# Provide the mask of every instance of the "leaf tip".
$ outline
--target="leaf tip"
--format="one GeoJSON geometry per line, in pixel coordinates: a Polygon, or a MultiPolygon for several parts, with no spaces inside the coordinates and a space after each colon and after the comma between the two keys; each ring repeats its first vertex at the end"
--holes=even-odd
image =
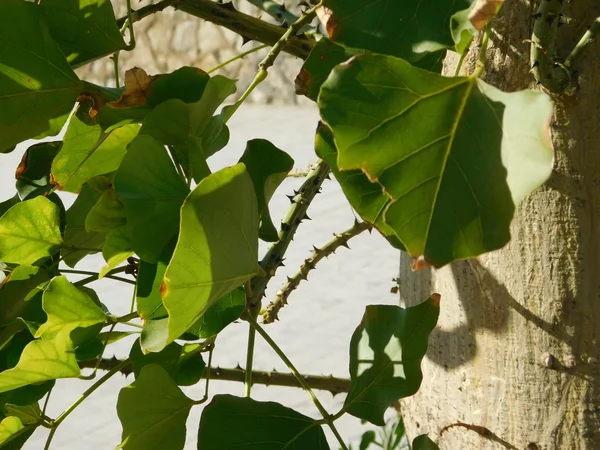
{"type": "Polygon", "coordinates": [[[439,306],[440,304],[441,299],[441,295],[437,293],[434,293],[430,295],[430,299],[437,305],[435,306],[439,306]]]}
{"type": "Polygon", "coordinates": [[[411,267],[412,271],[416,271],[426,269],[432,267],[431,263],[426,260],[423,254],[417,258],[413,258],[413,263],[411,267]]]}

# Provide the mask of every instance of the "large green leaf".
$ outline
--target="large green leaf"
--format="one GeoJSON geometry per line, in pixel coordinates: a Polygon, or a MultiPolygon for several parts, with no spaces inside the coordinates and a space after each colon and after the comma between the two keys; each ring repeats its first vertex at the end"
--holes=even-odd
{"type": "Polygon", "coordinates": [[[161,366],[155,364],[151,364],[144,367],[139,376],[133,384],[122,389],[119,395],[117,406],[118,415],[123,427],[122,441],[118,448],[122,448],[126,450],[178,450],[184,448],[186,432],[186,423],[193,401],[187,397],[183,393],[161,366]]]}
{"type": "Polygon", "coordinates": [[[258,209],[251,178],[242,163],[223,169],[205,178],[186,199],[181,210],[181,228],[178,242],[164,277],[163,302],[169,314],[169,343],[177,338],[196,322],[212,304],[260,272],[258,261],[258,209]]]}
{"type": "Polygon", "coordinates": [[[167,371],[167,372],[176,384],[182,386],[188,386],[196,384],[201,378],[205,368],[205,364],[198,348],[201,344],[188,344],[184,346],[174,342],[170,344],[159,352],[154,352],[143,354],[139,340],[133,344],[129,356],[132,362],[133,370],[135,377],[138,378],[144,367],[150,364],[157,364],[167,371]]]}
{"type": "Polygon", "coordinates": [[[337,166],[337,151],[331,130],[320,122],[315,141],[315,150],[318,156],[327,162],[350,204],[364,220],[374,225],[377,230],[382,233],[395,248],[404,249],[391,227],[384,221],[384,213],[387,206],[391,203],[391,199],[384,193],[380,184],[369,181],[368,177],[360,170],[340,171],[337,166]]]}
{"type": "Polygon", "coordinates": [[[239,319],[246,306],[246,296],[244,288],[240,287],[227,294],[214,303],[187,332],[199,338],[205,339],[216,335],[231,323],[239,319]]]}
{"type": "Polygon", "coordinates": [[[261,139],[255,139],[248,142],[245,151],[240,160],[240,162],[245,164],[248,172],[252,180],[257,198],[260,220],[259,237],[263,240],[270,242],[274,242],[279,239],[278,232],[273,223],[269,211],[268,204],[275,191],[293,167],[294,161],[287,153],[281,150],[267,140],[261,139]]]}
{"type": "Polygon", "coordinates": [[[61,378],[77,377],[81,373],[74,352],[73,344],[68,333],[61,333],[51,340],[38,339],[27,344],[22,353],[18,363],[14,368],[6,370],[0,373],[0,393],[5,392],[35,383],[61,378]]]}
{"type": "Polygon", "coordinates": [[[124,213],[124,209],[122,204],[117,197],[114,187],[110,187],[103,192],[96,204],[92,207],[87,216],[85,222],[85,227],[88,232],[107,232],[125,225],[126,221],[124,213]]]}
{"type": "MultiPolygon", "coordinates": [[[[37,330],[35,337],[40,337],[45,340],[49,340],[54,339],[57,335],[65,333],[73,338],[71,332],[79,328],[85,328],[104,323],[106,319],[104,311],[84,292],[76,287],[63,276],[60,276],[53,279],[44,292],[43,297],[43,307],[48,316],[47,321],[37,330]]],[[[74,344],[78,345],[79,341],[74,344]]]]}
{"type": "Polygon", "coordinates": [[[50,170],[52,161],[59,151],[62,144],[61,142],[50,142],[44,143],[36,144],[28,148],[24,155],[16,173],[16,188],[20,198],[24,200],[40,195],[46,194],[51,189],[52,185],[50,179],[50,170]]]}
{"type": "Polygon", "coordinates": [[[41,7],[52,36],[56,40],[67,59],[74,66],[111,54],[126,47],[116,22],[113,9],[110,0],[45,0],[41,2],[41,7]]]}
{"type": "MultiPolygon", "coordinates": [[[[469,8],[473,0],[440,0],[433,2],[423,2],[419,0],[326,0],[325,5],[333,11],[327,22],[327,30],[330,38],[346,46],[363,49],[378,53],[396,56],[413,63],[422,59],[430,53],[453,47],[454,43],[451,32],[450,23],[451,17],[459,11],[469,8]]],[[[430,57],[419,64],[425,64],[424,68],[431,68],[432,61],[430,57]]]]}
{"type": "Polygon", "coordinates": [[[29,307],[33,306],[30,301],[34,295],[38,292],[37,287],[48,280],[48,274],[43,270],[37,267],[29,266],[17,266],[0,285],[0,326],[4,326],[13,322],[16,318],[25,316],[29,307]]]}
{"type": "Polygon", "coordinates": [[[17,204],[10,208],[0,219],[0,259],[4,262],[26,265],[30,265],[43,258],[51,256],[60,248],[63,242],[60,231],[60,211],[58,206],[46,197],[41,196],[17,204]]]}
{"type": "Polygon", "coordinates": [[[0,4],[0,51],[2,55],[0,66],[0,152],[6,151],[15,145],[27,139],[42,135],[56,135],[66,120],[82,88],[82,84],[71,68],[57,45],[52,38],[36,4],[19,0],[3,0],[0,4]]]}
{"type": "Polygon", "coordinates": [[[129,233],[134,251],[144,260],[151,263],[157,262],[165,246],[177,233],[179,222],[179,209],[190,190],[177,173],[164,147],[150,136],[140,135],[130,144],[129,149],[115,177],[115,186],[116,192],[123,205],[129,233]]]}
{"type": "Polygon", "coordinates": [[[210,403],[205,407],[200,422],[198,438],[198,450],[228,450],[233,448],[247,450],[273,450],[296,449],[325,450],[330,448],[325,437],[322,427],[314,420],[278,403],[272,402],[261,402],[248,398],[242,398],[229,395],[215,395],[210,403]]]}
{"type": "Polygon", "coordinates": [[[98,190],[87,182],[82,188],[74,203],[66,212],[66,226],[64,234],[64,243],[65,247],[61,252],[64,262],[72,268],[83,258],[91,253],[102,251],[106,237],[105,233],[99,232],[87,232],[85,225],[86,219],[92,208],[96,205],[102,194],[102,192],[98,190]],[[77,249],[86,249],[84,250],[75,250],[77,249]]]}
{"type": "Polygon", "coordinates": [[[108,133],[103,132],[101,126],[84,115],[88,114],[80,107],[77,113],[71,119],[64,138],[62,149],[53,161],[52,168],[52,179],[59,189],[71,192],[79,192],[83,184],[90,178],[115,171],[119,166],[126,152],[127,146],[135,137],[140,127],[135,124],[128,125],[115,129],[108,133]]]}
{"type": "Polygon", "coordinates": [[[400,399],[416,393],[422,381],[421,362],[427,350],[429,335],[437,323],[439,312],[439,297],[428,300],[416,306],[405,309],[390,305],[368,305],[362,320],[352,336],[350,346],[350,374],[351,382],[348,394],[344,404],[345,411],[357,417],[381,426],[385,424],[384,413],[391,404],[400,399]]]}
{"type": "Polygon", "coordinates": [[[332,130],[338,152],[339,170],[362,170],[370,180],[379,182],[392,201],[385,213],[384,221],[391,227],[409,253],[426,265],[442,266],[456,259],[472,257],[504,246],[509,240],[509,227],[516,203],[548,178],[553,167],[553,154],[548,128],[552,107],[549,97],[541,92],[527,91],[505,94],[474,77],[445,77],[416,68],[401,59],[379,55],[360,55],[348,63],[337,67],[321,89],[319,104],[322,118],[332,130]]]}

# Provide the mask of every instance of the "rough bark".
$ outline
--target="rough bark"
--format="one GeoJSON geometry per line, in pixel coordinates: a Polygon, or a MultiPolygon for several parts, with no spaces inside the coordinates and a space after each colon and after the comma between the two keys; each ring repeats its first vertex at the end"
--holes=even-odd
{"type": "MultiPolygon", "coordinates": [[[[573,96],[555,96],[555,114],[552,130],[557,159],[554,173],[548,183],[525,200],[519,207],[511,230],[513,239],[505,248],[479,258],[455,263],[438,271],[411,273],[408,257],[402,256],[400,279],[401,303],[410,305],[421,301],[434,291],[442,294],[442,310],[438,328],[431,337],[427,358],[423,365],[424,381],[418,394],[403,403],[404,420],[411,436],[429,432],[442,449],[600,449],[600,57],[600,41],[591,45],[579,73],[579,88],[573,96]]],[[[529,71],[529,43],[533,15],[538,4],[523,0],[506,0],[502,13],[494,24],[488,56],[486,80],[504,90],[511,91],[537,86],[529,71]]],[[[600,3],[596,0],[565,1],[565,16],[572,22],[559,29],[558,55],[564,57],[594,18],[600,15],[600,3]]]]}

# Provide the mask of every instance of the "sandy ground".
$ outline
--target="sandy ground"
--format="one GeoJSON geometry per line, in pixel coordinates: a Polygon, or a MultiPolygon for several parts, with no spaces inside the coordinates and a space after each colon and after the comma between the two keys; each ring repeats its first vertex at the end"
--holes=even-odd
{"type": "MultiPolygon", "coordinates": [[[[321,264],[290,298],[290,304],[281,311],[280,322],[268,326],[267,330],[302,373],[348,376],[348,349],[350,337],[368,304],[398,304],[397,296],[389,293],[398,270],[399,254],[375,231],[372,235],[366,233],[350,241],[351,251],[342,249],[321,264]]],[[[210,160],[212,170],[235,163],[244,150],[246,140],[265,137],[292,156],[298,169],[304,168],[314,161],[313,138],[318,116],[314,109],[290,107],[249,106],[240,109],[230,123],[232,137],[229,146],[210,160]]],[[[116,397],[120,388],[132,382],[134,378],[117,375],[111,379],[78,408],[58,429],[51,448],[65,450],[105,450],[114,448],[120,443],[121,428],[116,412],[116,397]]],[[[302,225],[287,254],[286,267],[280,269],[267,294],[270,299],[288,275],[295,272],[314,244],[318,247],[331,239],[332,233],[343,231],[352,225],[355,216],[335,181],[327,181],[323,190],[310,207],[308,214],[313,220],[302,225]]],[[[232,367],[245,362],[247,327],[244,323],[234,323],[220,335],[214,355],[214,366],[232,367]]],[[[254,386],[253,397],[260,400],[276,401],[319,419],[318,413],[306,393],[298,389],[254,386]]],[[[131,288],[112,282],[99,281],[91,285],[114,314],[128,314],[131,298],[131,288]]],[[[51,417],[55,417],[74,401],[90,383],[77,380],[60,380],[53,391],[47,413],[51,417]]],[[[26,147],[22,147],[9,155],[1,155],[0,196],[4,199],[13,196],[14,170],[26,147]]],[[[285,366],[258,335],[254,366],[258,370],[286,370],[285,366]]],[[[302,180],[290,178],[283,183],[271,202],[271,211],[276,224],[290,204],[285,196],[300,184],[302,180]]],[[[355,444],[366,427],[357,419],[347,415],[336,422],[344,439],[355,444]]],[[[198,425],[203,406],[195,406],[189,416],[186,449],[195,449],[198,425]]],[[[212,381],[210,394],[225,393],[243,396],[243,386],[237,383],[212,381]]],[[[330,413],[337,412],[345,399],[343,395],[333,396],[326,392],[316,392],[330,413]]],[[[133,342],[129,338],[107,348],[106,356],[126,356],[133,342]]],[[[41,427],[24,448],[28,450],[42,450],[48,433],[41,427]]],[[[195,399],[202,398],[204,385],[203,381],[197,386],[185,389],[186,394],[195,399]]],[[[81,263],[82,268],[98,271],[103,261],[95,257],[81,263]]],[[[333,438],[328,434],[332,449],[339,448],[333,438]]],[[[65,195],[65,203],[70,204],[73,196],[65,195]]]]}

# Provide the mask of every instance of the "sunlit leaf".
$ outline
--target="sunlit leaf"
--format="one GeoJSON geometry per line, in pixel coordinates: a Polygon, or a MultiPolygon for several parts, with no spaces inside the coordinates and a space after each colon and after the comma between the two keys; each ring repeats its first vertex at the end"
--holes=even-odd
{"type": "Polygon", "coordinates": [[[257,198],[260,220],[259,236],[262,240],[273,242],[279,239],[278,232],[273,223],[269,211],[268,204],[275,191],[293,167],[294,161],[287,153],[281,150],[268,141],[263,139],[255,139],[248,142],[245,151],[240,160],[241,163],[244,163],[253,183],[257,198]]]}
{"type": "Polygon", "coordinates": [[[187,332],[204,339],[216,335],[231,323],[240,318],[246,306],[246,297],[244,288],[240,287],[225,295],[214,303],[187,332]]]}
{"type": "Polygon", "coordinates": [[[108,233],[102,252],[104,258],[107,264],[99,271],[99,278],[103,278],[106,274],[118,266],[125,261],[133,254],[133,250],[131,242],[130,234],[127,228],[124,226],[113,230],[108,233]]]}
{"type": "Polygon", "coordinates": [[[242,398],[229,395],[215,395],[210,403],[204,408],[200,422],[198,438],[198,450],[228,450],[234,448],[253,450],[272,450],[295,449],[327,450],[330,448],[325,437],[322,427],[314,420],[278,403],[272,402],[261,402],[248,398],[242,398]]]}
{"type": "Polygon", "coordinates": [[[43,340],[39,339],[31,342],[24,348],[18,363],[14,368],[6,370],[0,373],[0,392],[6,392],[27,385],[60,378],[78,377],[81,373],[75,357],[73,344],[67,333],[61,333],[51,340],[43,340]]]}
{"type": "MultiPolygon", "coordinates": [[[[17,266],[5,279],[0,286],[0,326],[7,325],[19,317],[27,316],[27,309],[33,305],[29,302],[38,291],[37,287],[49,280],[47,272],[37,267],[29,266],[17,266]]],[[[21,321],[23,327],[26,325],[21,321]]]]}
{"type": "Polygon", "coordinates": [[[106,345],[109,345],[130,336],[134,335],[139,333],[132,331],[113,331],[111,332],[105,332],[99,333],[98,338],[102,343],[106,342],[106,345]]]}
{"type": "Polygon", "coordinates": [[[251,179],[242,163],[232,167],[223,169],[205,178],[186,199],[181,210],[181,230],[175,251],[164,277],[163,302],[169,314],[169,343],[177,338],[195,323],[208,309],[212,304],[260,272],[258,262],[258,208],[251,179]]]}
{"type": "Polygon", "coordinates": [[[16,172],[16,188],[20,198],[23,200],[45,194],[51,189],[52,185],[50,181],[50,171],[52,160],[58,153],[61,147],[61,142],[51,142],[36,144],[27,149],[16,172]]]}
{"type": "Polygon", "coordinates": [[[23,424],[19,418],[14,416],[9,416],[4,418],[0,424],[0,444],[6,441],[14,435],[25,428],[23,424]]]}
{"type": "Polygon", "coordinates": [[[57,41],[61,49],[70,63],[75,66],[113,53],[126,47],[116,22],[112,6],[110,0],[43,0],[40,5],[53,38],[57,41]]]}
{"type": "Polygon", "coordinates": [[[116,192],[123,205],[132,247],[142,260],[152,263],[157,262],[160,254],[166,245],[177,233],[179,222],[179,209],[190,190],[177,173],[165,149],[152,136],[140,135],[130,144],[129,149],[115,177],[115,186],[116,192]]]}
{"type": "Polygon", "coordinates": [[[53,339],[59,334],[69,334],[77,328],[87,328],[99,324],[103,324],[106,318],[104,311],[84,292],[76,287],[63,276],[53,278],[44,292],[43,297],[43,307],[48,316],[48,320],[38,329],[35,337],[40,337],[45,340],[53,339]]]}
{"type": "Polygon", "coordinates": [[[184,448],[186,432],[186,423],[193,401],[184,395],[168,374],[160,365],[151,364],[144,367],[136,380],[133,384],[122,389],[119,395],[117,406],[118,415],[123,427],[122,441],[118,448],[129,450],[179,450],[184,448]]]}
{"type": "Polygon", "coordinates": [[[2,42],[2,56],[0,64],[0,151],[3,152],[21,142],[39,135],[54,135],[59,132],[83,87],[50,34],[37,5],[19,0],[3,0],[0,4],[0,42],[2,42]]]}
{"type": "Polygon", "coordinates": [[[439,312],[439,295],[418,305],[405,309],[390,305],[371,305],[366,307],[365,315],[353,335],[350,344],[350,372],[351,384],[344,406],[345,411],[357,417],[381,426],[385,424],[384,413],[391,404],[400,399],[416,393],[422,381],[421,362],[427,349],[429,335],[437,323],[439,312]]]}
{"type": "Polygon", "coordinates": [[[90,178],[115,171],[119,166],[126,152],[127,146],[135,137],[139,129],[139,125],[133,124],[114,129],[109,133],[103,132],[100,125],[85,117],[87,113],[80,107],[76,115],[71,118],[63,142],[61,150],[54,160],[52,166],[52,179],[59,189],[71,192],[79,192],[83,184],[90,178]]]}
{"type": "Polygon", "coordinates": [[[26,265],[30,265],[41,259],[53,255],[61,246],[63,242],[60,231],[60,211],[58,206],[46,197],[40,196],[33,199],[18,203],[8,210],[0,219],[0,259],[4,262],[26,265]]]}
{"type": "Polygon", "coordinates": [[[509,229],[516,203],[548,178],[554,164],[548,126],[552,111],[550,97],[538,91],[525,91],[505,94],[474,77],[445,77],[418,69],[400,59],[379,55],[360,55],[347,64],[336,67],[321,89],[319,102],[322,118],[332,130],[338,152],[339,170],[361,170],[373,181],[377,181],[392,200],[383,217],[410,254],[421,262],[420,267],[430,265],[439,267],[457,259],[472,257],[504,246],[510,238],[509,229]]]}

